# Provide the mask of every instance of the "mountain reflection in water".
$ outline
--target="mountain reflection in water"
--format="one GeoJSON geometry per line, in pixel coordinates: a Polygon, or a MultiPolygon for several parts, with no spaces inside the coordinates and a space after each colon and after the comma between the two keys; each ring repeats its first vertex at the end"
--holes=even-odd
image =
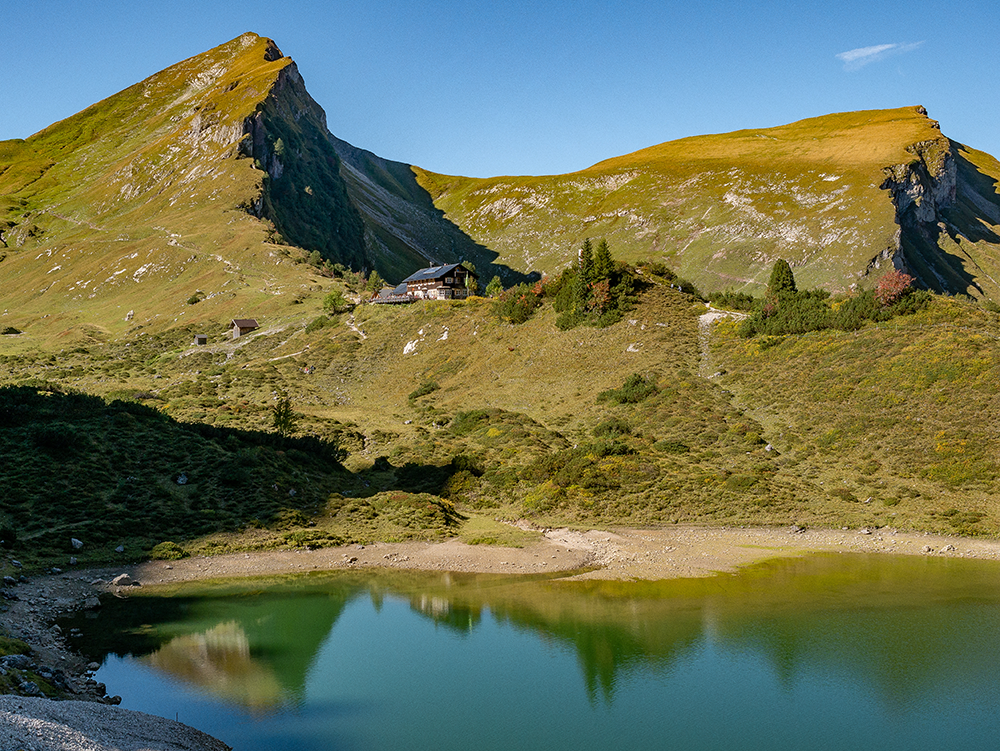
{"type": "Polygon", "coordinates": [[[460,642],[488,624],[534,635],[558,649],[574,652],[589,700],[613,705],[617,689],[635,673],[668,675],[678,661],[708,643],[721,652],[752,654],[765,661],[780,684],[789,687],[818,668],[878,697],[887,707],[905,707],[923,696],[945,692],[970,699],[987,687],[995,690],[1000,672],[1000,566],[986,562],[874,556],[825,555],[772,561],[734,574],[703,579],[649,582],[574,581],[392,571],[341,572],[259,580],[182,585],[164,593],[107,601],[95,620],[77,616],[69,624],[85,631],[80,647],[90,658],[101,662],[110,654],[139,657],[148,665],[239,705],[259,711],[303,702],[321,649],[338,650],[338,621],[349,604],[367,596],[378,613],[387,599],[408,604],[409,610],[460,642]]]}

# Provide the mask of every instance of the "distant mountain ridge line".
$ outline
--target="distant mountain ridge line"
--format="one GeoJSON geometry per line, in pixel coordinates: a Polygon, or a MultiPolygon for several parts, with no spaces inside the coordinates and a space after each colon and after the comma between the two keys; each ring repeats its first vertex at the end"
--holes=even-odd
{"type": "MultiPolygon", "coordinates": [[[[498,274],[508,284],[558,272],[573,260],[584,238],[604,237],[621,260],[662,260],[706,291],[732,287],[759,292],[775,258],[788,259],[802,284],[840,291],[869,286],[891,267],[905,269],[932,290],[989,297],[1000,296],[999,166],[994,158],[948,140],[921,106],[826,115],[776,127],[685,138],[614,157],[565,175],[477,178],[442,175],[384,158],[339,139],[329,131],[325,112],[310,96],[295,63],[269,39],[248,33],[205,53],[188,58],[26,139],[0,143],[0,241],[24,286],[19,304],[30,310],[38,294],[80,300],[72,277],[86,281],[111,246],[127,249],[137,271],[143,258],[181,286],[215,286],[210,306],[243,299],[249,271],[268,289],[270,270],[296,246],[353,269],[374,270],[395,281],[428,264],[471,261],[484,280],[498,274]],[[20,251],[36,249],[60,256],[59,268],[38,268],[20,251]]],[[[282,270],[285,288],[310,286],[300,272],[282,270]]],[[[163,290],[161,308],[192,292],[163,290]]]]}

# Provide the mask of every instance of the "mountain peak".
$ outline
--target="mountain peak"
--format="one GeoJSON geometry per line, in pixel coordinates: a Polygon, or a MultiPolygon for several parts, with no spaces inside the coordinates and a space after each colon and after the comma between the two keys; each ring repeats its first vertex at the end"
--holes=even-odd
{"type": "Polygon", "coordinates": [[[260,274],[275,255],[274,246],[295,245],[355,268],[366,267],[362,222],[346,193],[321,107],[310,97],[293,61],[270,39],[249,32],[208,51],[182,61],[22,141],[0,143],[0,244],[7,246],[5,272],[24,268],[22,309],[37,308],[39,313],[89,298],[109,300],[128,292],[126,281],[141,287],[152,278],[158,282],[136,310],[136,320],[146,320],[174,307],[167,299],[192,295],[173,288],[194,273],[207,295],[234,284],[233,272],[260,274]],[[39,253],[56,260],[46,270],[29,261],[39,253]]]}

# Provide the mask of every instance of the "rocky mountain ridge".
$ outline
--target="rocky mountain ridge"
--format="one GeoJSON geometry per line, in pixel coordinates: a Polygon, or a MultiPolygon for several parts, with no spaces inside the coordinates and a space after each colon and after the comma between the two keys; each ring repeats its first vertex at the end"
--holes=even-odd
{"type": "Polygon", "coordinates": [[[245,34],[215,49],[183,61],[23,141],[0,142],[0,254],[7,283],[0,301],[13,327],[42,323],[83,341],[135,327],[246,316],[293,315],[293,305],[330,288],[312,267],[299,265],[304,250],[360,271],[375,269],[392,282],[429,263],[471,260],[484,280],[498,273],[507,284],[559,271],[571,262],[585,237],[606,238],[621,260],[662,260],[707,292],[729,288],[759,293],[776,257],[789,260],[801,285],[839,291],[870,286],[891,267],[905,269],[931,290],[1000,297],[1000,164],[993,157],[949,140],[922,107],[828,115],[780,127],[682,139],[607,160],[567,176],[473,178],[437,174],[354,147],[330,133],[324,111],[310,96],[295,64],[268,38],[245,34]]]}

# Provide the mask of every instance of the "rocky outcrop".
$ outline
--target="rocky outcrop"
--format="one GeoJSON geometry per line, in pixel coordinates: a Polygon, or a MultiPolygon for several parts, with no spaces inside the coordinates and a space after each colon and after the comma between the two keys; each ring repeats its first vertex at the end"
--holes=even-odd
{"type": "Polygon", "coordinates": [[[890,192],[897,212],[897,222],[902,226],[913,221],[928,224],[940,221],[941,210],[951,207],[955,202],[957,186],[957,166],[948,141],[944,136],[940,138],[916,143],[905,148],[916,157],[913,161],[884,168],[885,179],[880,187],[890,192]]]}
{"type": "Polygon", "coordinates": [[[279,72],[268,94],[259,104],[254,113],[245,119],[239,141],[239,153],[253,158],[256,166],[268,173],[259,197],[249,208],[256,216],[271,220],[285,241],[310,250],[317,250],[328,260],[358,269],[371,267],[373,262],[365,250],[364,227],[360,213],[352,201],[340,170],[340,160],[331,142],[324,111],[310,96],[294,62],[289,61],[279,72]]]}
{"type": "MultiPolygon", "coordinates": [[[[944,135],[909,145],[905,150],[915,157],[910,161],[883,168],[884,179],[880,187],[889,192],[895,209],[895,220],[899,227],[894,248],[887,249],[893,265],[914,277],[921,286],[941,292],[968,292],[980,289],[975,281],[963,273],[940,247],[940,236],[949,233],[947,212],[956,204],[958,189],[958,166],[951,142],[944,135]]],[[[880,267],[879,257],[873,260],[874,268],[880,267]]]]}

